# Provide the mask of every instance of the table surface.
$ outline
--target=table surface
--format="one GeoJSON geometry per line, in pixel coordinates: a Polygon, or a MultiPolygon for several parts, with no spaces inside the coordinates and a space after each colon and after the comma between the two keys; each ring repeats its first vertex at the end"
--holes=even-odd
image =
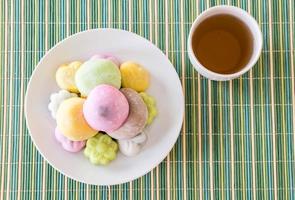
{"type": "Polygon", "coordinates": [[[1,67],[0,88],[1,92],[0,101],[0,199],[91,199],[99,197],[103,199],[197,199],[295,199],[295,155],[294,151],[295,141],[295,126],[294,39],[294,0],[157,0],[79,1],[1,0],[0,5],[0,59],[1,67]],[[79,183],[64,176],[50,166],[37,151],[32,142],[26,126],[24,114],[24,96],[29,79],[37,63],[47,50],[66,37],[80,31],[103,27],[119,28],[134,32],[150,40],[168,56],[178,73],[182,84],[185,96],[185,119],[178,141],[166,159],[150,173],[132,182],[120,185],[101,187],[79,183]],[[189,61],[186,48],[186,42],[191,24],[199,13],[209,7],[222,4],[235,5],[246,10],[256,18],[262,30],[264,42],[261,57],[255,66],[250,72],[235,80],[226,82],[216,82],[207,80],[194,71],[189,61]]]}

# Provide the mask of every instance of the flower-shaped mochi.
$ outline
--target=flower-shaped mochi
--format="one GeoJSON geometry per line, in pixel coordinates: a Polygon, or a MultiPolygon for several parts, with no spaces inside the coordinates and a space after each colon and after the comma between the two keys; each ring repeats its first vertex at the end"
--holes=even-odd
{"type": "Polygon", "coordinates": [[[116,158],[117,153],[118,149],[118,144],[114,141],[113,141],[111,137],[106,134],[100,133],[100,131],[97,135],[87,140],[86,147],[84,151],[84,155],[89,159],[92,164],[98,164],[105,165],[107,164],[116,158]]]}
{"type": "Polygon", "coordinates": [[[55,131],[55,135],[56,139],[60,144],[61,142],[62,147],[67,151],[72,152],[78,152],[83,149],[86,143],[85,139],[84,141],[74,141],[70,140],[67,138],[56,128],[55,131]]]}
{"type": "Polygon", "coordinates": [[[50,102],[48,106],[48,108],[51,112],[52,117],[55,119],[56,119],[56,114],[59,107],[61,103],[65,100],[73,97],[77,97],[77,94],[68,92],[67,90],[61,90],[57,93],[52,93],[50,96],[50,102]]]}
{"type": "Polygon", "coordinates": [[[148,109],[148,116],[147,125],[150,125],[153,121],[156,116],[157,116],[158,112],[156,105],[156,100],[151,96],[143,92],[141,92],[140,95],[145,103],[148,109]]]}
{"type": "Polygon", "coordinates": [[[147,141],[147,137],[145,133],[143,131],[142,133],[138,135],[133,138],[124,140],[118,140],[120,152],[121,151],[124,155],[129,156],[134,156],[138,154],[139,153],[146,142],[147,141]]]}

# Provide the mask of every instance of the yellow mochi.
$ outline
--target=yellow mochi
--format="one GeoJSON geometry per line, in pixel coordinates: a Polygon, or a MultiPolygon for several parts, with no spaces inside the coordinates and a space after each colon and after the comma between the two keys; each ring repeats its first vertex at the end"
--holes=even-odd
{"type": "Polygon", "coordinates": [[[83,111],[83,105],[85,101],[85,99],[77,97],[73,97],[66,100],[61,103],[58,109],[56,117],[57,125],[58,128],[63,135],[69,139],[73,141],[80,141],[85,140],[95,135],[96,135],[97,131],[93,129],[89,126],[84,118],[83,111]]]}
{"type": "Polygon", "coordinates": [[[126,88],[130,88],[133,89],[138,92],[143,92],[149,87],[150,77],[150,76],[147,70],[146,70],[140,65],[134,62],[128,61],[121,64],[120,69],[122,81],[122,87],[126,88]]]}
{"type": "Polygon", "coordinates": [[[67,65],[65,64],[60,66],[56,72],[56,81],[58,85],[61,89],[64,89],[70,91],[70,92],[79,93],[79,91],[75,83],[75,76],[76,72],[80,67],[82,63],[78,61],[74,61],[67,65]]]}

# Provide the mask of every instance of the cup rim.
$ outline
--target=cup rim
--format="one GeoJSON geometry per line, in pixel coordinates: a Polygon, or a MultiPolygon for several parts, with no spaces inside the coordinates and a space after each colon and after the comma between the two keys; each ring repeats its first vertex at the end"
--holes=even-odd
{"type": "MultiPolygon", "coordinates": [[[[217,80],[221,81],[230,80],[238,77],[242,75],[251,69],[259,59],[262,50],[263,44],[263,38],[261,30],[258,23],[257,22],[253,16],[244,10],[238,7],[226,5],[218,5],[220,6],[215,6],[207,9],[205,10],[199,15],[197,17],[192,24],[190,30],[188,40],[188,45],[187,43],[189,57],[195,69],[204,76],[212,80],[217,80]],[[253,53],[249,61],[240,71],[230,74],[225,74],[217,73],[208,69],[200,63],[193,52],[192,43],[192,36],[197,27],[197,23],[204,18],[204,14],[205,15],[209,12],[220,10],[224,10],[225,9],[232,9],[243,13],[247,18],[253,22],[254,28],[260,34],[253,36],[253,37],[257,38],[258,46],[257,52],[255,55],[253,51],[253,53]],[[203,71],[205,73],[203,73],[199,71],[203,71]]],[[[244,17],[239,17],[239,19],[240,19],[244,17]]],[[[249,27],[248,24],[247,27],[249,27]]]]}

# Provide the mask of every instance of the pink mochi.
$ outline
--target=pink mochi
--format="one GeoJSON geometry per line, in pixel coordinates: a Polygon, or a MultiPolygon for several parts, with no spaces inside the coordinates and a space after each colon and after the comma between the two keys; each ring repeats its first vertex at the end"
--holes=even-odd
{"type": "Polygon", "coordinates": [[[127,100],[125,96],[116,88],[112,86],[103,84],[96,87],[91,91],[86,100],[83,106],[83,111],[84,117],[89,125],[94,129],[98,131],[110,132],[114,131],[120,127],[124,123],[128,116],[129,112],[129,105],[127,100]]]}
{"type": "Polygon", "coordinates": [[[116,65],[119,67],[120,66],[120,62],[115,56],[108,54],[97,54],[93,56],[89,59],[91,60],[98,59],[107,59],[111,61],[116,65]]]}

